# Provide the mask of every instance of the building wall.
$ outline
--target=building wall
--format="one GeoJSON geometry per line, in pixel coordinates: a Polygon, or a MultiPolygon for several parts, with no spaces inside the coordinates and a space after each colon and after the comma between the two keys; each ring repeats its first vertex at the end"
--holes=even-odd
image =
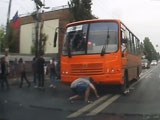
{"type": "MultiPolygon", "coordinates": [[[[20,53],[23,54],[31,54],[31,46],[34,46],[35,42],[35,24],[33,23],[29,23],[31,24],[27,24],[21,25],[20,40],[20,53]]],[[[43,29],[43,33],[45,33],[46,34],[48,39],[47,38],[46,45],[46,49],[45,53],[47,54],[54,53],[58,53],[58,47],[53,48],[53,42],[55,31],[55,30],[59,25],[59,20],[57,19],[53,20],[50,20],[44,21],[43,29]]],[[[57,40],[57,45],[59,44],[57,40]]]]}
{"type": "MultiPolygon", "coordinates": [[[[56,20],[49,20],[44,22],[43,32],[46,33],[46,34],[48,37],[46,44],[46,52],[44,52],[48,54],[49,52],[49,54],[52,53],[58,53],[58,47],[53,47],[53,42],[55,33],[55,29],[59,26],[59,19],[54,19],[56,20]]],[[[60,41],[57,40],[57,46],[59,43],[58,42],[60,41]]]]}
{"type": "MultiPolygon", "coordinates": [[[[63,39],[64,35],[64,32],[60,30],[58,30],[58,34],[57,45],[54,49],[53,45],[53,41],[56,27],[65,28],[66,24],[69,23],[70,15],[69,10],[67,9],[59,9],[61,10],[52,11],[41,14],[40,14],[41,16],[44,21],[43,31],[48,37],[46,45],[46,49],[45,53],[48,54],[56,53],[54,54],[60,53],[63,39]]],[[[32,16],[26,16],[21,18],[20,36],[20,43],[19,47],[20,49],[19,53],[22,54],[30,54],[31,52],[31,47],[35,41],[35,21],[32,16]]]]}
{"type": "Polygon", "coordinates": [[[32,23],[29,24],[21,25],[20,32],[20,53],[24,54],[28,54],[31,53],[32,39],[32,33],[35,27],[36,26],[32,23]]]}

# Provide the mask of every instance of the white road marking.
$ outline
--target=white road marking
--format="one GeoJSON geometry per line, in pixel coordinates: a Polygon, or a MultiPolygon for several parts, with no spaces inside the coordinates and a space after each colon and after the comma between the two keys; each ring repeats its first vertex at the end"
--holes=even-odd
{"type": "Polygon", "coordinates": [[[146,75],[145,78],[149,78],[151,75],[151,73],[150,73],[146,75]]]}
{"type": "Polygon", "coordinates": [[[113,96],[113,97],[109,99],[105,102],[93,110],[89,113],[88,112],[87,116],[92,116],[98,114],[100,112],[112,103],[120,97],[122,95],[117,95],[113,96]]]}
{"type": "Polygon", "coordinates": [[[146,78],[150,76],[152,71],[154,70],[152,69],[148,71],[141,75],[140,74],[140,79],[131,85],[130,87],[132,87],[139,83],[143,78],[146,78]]]}
{"type": "Polygon", "coordinates": [[[95,106],[104,101],[112,95],[106,95],[98,99],[91,104],[89,104],[85,106],[77,111],[73,113],[66,117],[69,118],[74,118],[79,116],[85,112],[86,112],[95,106]]]}
{"type": "Polygon", "coordinates": [[[160,79],[160,75],[159,73],[159,77],[160,79]]]}

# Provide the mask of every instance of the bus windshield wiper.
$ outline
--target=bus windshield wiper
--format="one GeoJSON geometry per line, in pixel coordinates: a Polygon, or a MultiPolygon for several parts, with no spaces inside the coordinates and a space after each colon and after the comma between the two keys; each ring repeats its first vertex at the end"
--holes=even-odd
{"type": "Polygon", "coordinates": [[[101,51],[101,56],[104,56],[106,49],[106,45],[108,48],[109,39],[110,35],[109,37],[109,29],[108,27],[107,36],[107,37],[101,51]]]}

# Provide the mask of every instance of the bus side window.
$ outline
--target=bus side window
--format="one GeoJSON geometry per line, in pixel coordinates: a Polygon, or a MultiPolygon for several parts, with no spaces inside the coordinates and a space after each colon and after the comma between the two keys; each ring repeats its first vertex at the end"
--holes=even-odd
{"type": "Polygon", "coordinates": [[[121,31],[121,42],[122,50],[123,52],[126,48],[127,44],[127,37],[125,35],[124,31],[121,31]]]}

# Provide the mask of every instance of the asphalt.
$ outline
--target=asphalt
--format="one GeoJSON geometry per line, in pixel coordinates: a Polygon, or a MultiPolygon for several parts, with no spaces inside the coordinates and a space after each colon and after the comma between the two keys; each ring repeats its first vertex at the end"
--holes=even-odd
{"type": "Polygon", "coordinates": [[[28,77],[28,78],[32,84],[31,87],[28,88],[28,87],[24,80],[24,84],[22,88],[19,88],[19,81],[14,79],[9,78],[10,88],[9,90],[4,89],[0,89],[0,103],[8,104],[11,103],[15,104],[22,107],[26,107],[44,109],[50,109],[60,111],[66,111],[73,112],[85,105],[84,101],[82,100],[75,101],[74,104],[69,102],[68,98],[72,95],[72,92],[68,85],[62,84],[60,80],[56,80],[55,84],[56,86],[56,88],[51,88],[49,87],[50,81],[49,83],[49,78],[45,78],[45,85],[44,89],[34,88],[32,80],[32,76],[28,77]]]}

